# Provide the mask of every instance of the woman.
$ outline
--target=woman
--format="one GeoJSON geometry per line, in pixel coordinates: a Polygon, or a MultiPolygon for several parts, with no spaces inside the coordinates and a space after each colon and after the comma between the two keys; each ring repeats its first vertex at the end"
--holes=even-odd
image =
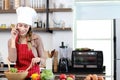
{"type": "Polygon", "coordinates": [[[45,58],[44,60],[43,55],[44,50],[41,38],[36,34],[32,33],[32,26],[33,18],[35,17],[36,13],[34,9],[27,7],[20,7],[15,11],[17,11],[18,21],[18,22],[16,26],[16,27],[11,30],[11,37],[8,42],[8,50],[9,54],[8,57],[9,61],[13,62],[17,62],[16,63],[15,67],[19,70],[28,70],[28,74],[27,78],[28,78],[34,73],[38,73],[39,75],[40,71],[40,68],[38,63],[42,63],[41,64],[45,62],[45,58]]]}

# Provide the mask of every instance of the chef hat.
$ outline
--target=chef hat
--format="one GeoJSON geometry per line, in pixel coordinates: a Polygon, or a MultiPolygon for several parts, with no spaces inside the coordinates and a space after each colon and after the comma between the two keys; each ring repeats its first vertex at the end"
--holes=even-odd
{"type": "Polygon", "coordinates": [[[17,15],[17,19],[18,21],[16,22],[20,23],[24,23],[32,26],[33,23],[36,19],[37,21],[37,15],[36,11],[32,8],[28,7],[18,7],[16,10],[17,15]]]}

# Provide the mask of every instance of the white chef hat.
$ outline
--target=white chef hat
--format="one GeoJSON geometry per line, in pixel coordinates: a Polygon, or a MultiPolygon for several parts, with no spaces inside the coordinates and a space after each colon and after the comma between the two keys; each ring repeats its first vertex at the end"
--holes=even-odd
{"type": "Polygon", "coordinates": [[[37,20],[37,15],[36,11],[32,8],[28,7],[19,7],[16,9],[17,17],[17,22],[20,23],[24,23],[32,26],[34,21],[37,20]]]}

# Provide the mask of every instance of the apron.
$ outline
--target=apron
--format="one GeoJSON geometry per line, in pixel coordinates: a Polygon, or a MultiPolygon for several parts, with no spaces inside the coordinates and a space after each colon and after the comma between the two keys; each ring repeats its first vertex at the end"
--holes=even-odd
{"type": "MultiPolygon", "coordinates": [[[[32,52],[32,50],[29,50],[27,44],[17,44],[16,42],[17,52],[17,61],[15,67],[19,70],[25,70],[30,66],[32,58],[34,58],[34,56],[32,52]]],[[[37,73],[40,74],[40,68],[38,64],[35,64],[32,68],[28,70],[28,73],[27,78],[29,78],[33,73],[37,73]]]]}

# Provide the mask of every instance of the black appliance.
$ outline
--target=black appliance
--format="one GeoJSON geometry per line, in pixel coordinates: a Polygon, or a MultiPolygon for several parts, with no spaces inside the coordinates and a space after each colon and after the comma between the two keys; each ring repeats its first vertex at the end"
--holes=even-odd
{"type": "Polygon", "coordinates": [[[60,58],[59,63],[59,72],[68,72],[68,59],[66,58],[60,58]]]}
{"type": "Polygon", "coordinates": [[[78,51],[72,51],[72,68],[102,68],[103,66],[103,52],[101,51],[80,51],[76,50],[78,51]]]}
{"type": "Polygon", "coordinates": [[[67,51],[67,46],[64,46],[64,42],[61,42],[61,46],[59,48],[60,59],[59,60],[59,72],[68,72],[68,64],[67,51]]]}

